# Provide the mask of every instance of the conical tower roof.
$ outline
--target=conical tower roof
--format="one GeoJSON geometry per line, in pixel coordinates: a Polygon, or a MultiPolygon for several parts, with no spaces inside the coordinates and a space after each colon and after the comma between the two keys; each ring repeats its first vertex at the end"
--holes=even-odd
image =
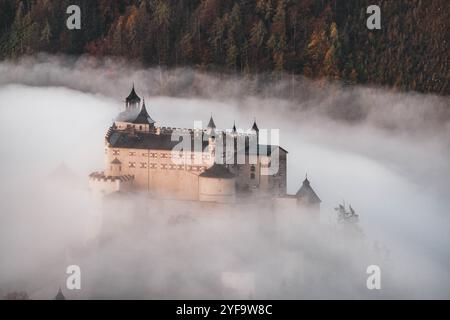
{"type": "Polygon", "coordinates": [[[151,125],[155,123],[155,121],[151,118],[146,109],[145,103],[145,99],[144,98],[143,104],[139,113],[135,120],[132,122],[135,124],[149,124],[151,125]]]}
{"type": "Polygon", "coordinates": [[[259,129],[256,123],[256,119],[255,118],[252,128],[253,131],[259,132],[259,129]]]}
{"type": "Polygon", "coordinates": [[[231,179],[235,177],[235,175],[228,170],[225,165],[214,163],[211,167],[205,170],[204,172],[200,174],[200,177],[212,178],[231,179]]]}
{"type": "Polygon", "coordinates": [[[308,203],[312,204],[317,203],[321,203],[321,200],[312,188],[310,182],[306,176],[305,180],[303,182],[301,187],[296,194],[297,198],[303,199],[307,201],[308,203]]]}
{"type": "Polygon", "coordinates": [[[57,294],[54,299],[57,300],[64,300],[66,299],[62,292],[61,287],[60,287],[57,293],[57,294]]]}
{"type": "Polygon", "coordinates": [[[216,127],[215,123],[214,122],[213,118],[211,115],[209,122],[207,126],[207,128],[211,129],[215,129],[216,127]]]}
{"type": "Polygon", "coordinates": [[[136,94],[134,86],[134,83],[132,89],[130,93],[126,99],[126,102],[137,102],[135,101],[139,102],[141,101],[140,97],[136,94]]]}
{"type": "Polygon", "coordinates": [[[235,123],[235,121],[232,128],[232,133],[236,133],[237,131],[235,123]]]}

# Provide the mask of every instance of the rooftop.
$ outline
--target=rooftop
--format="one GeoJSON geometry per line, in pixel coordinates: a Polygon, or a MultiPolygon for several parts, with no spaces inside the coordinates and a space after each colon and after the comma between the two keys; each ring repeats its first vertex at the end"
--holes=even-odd
{"type": "Polygon", "coordinates": [[[133,85],[132,89],[130,93],[126,99],[126,102],[132,102],[139,101],[139,103],[141,99],[140,98],[136,93],[135,91],[134,84],[133,85]]]}
{"type": "Polygon", "coordinates": [[[144,101],[140,111],[136,118],[132,121],[132,123],[137,124],[149,124],[151,125],[155,123],[155,121],[151,118],[146,109],[145,103],[145,99],[144,101]]]}
{"type": "Polygon", "coordinates": [[[207,169],[202,173],[200,175],[201,177],[214,178],[231,179],[235,177],[224,165],[219,164],[215,163],[214,165],[207,169]]]}
{"type": "Polygon", "coordinates": [[[310,182],[307,177],[306,177],[301,187],[296,194],[297,198],[305,199],[309,203],[321,203],[321,199],[320,199],[312,188],[310,184],[310,182]]]}

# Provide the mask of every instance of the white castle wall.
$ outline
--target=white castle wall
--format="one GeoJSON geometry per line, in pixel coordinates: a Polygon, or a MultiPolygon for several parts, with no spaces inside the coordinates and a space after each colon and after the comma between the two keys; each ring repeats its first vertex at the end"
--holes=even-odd
{"type": "Polygon", "coordinates": [[[180,162],[172,159],[172,150],[135,149],[119,148],[111,148],[107,146],[105,149],[105,167],[110,169],[112,161],[116,158],[121,162],[121,174],[135,176],[134,185],[136,189],[148,191],[162,197],[177,198],[187,200],[198,200],[198,175],[212,165],[213,160],[209,154],[201,153],[184,152],[185,161],[180,162]],[[194,162],[194,157],[200,160],[198,164],[194,162]]]}
{"type": "Polygon", "coordinates": [[[199,176],[199,200],[208,202],[229,203],[235,202],[235,179],[226,179],[206,177],[199,176]]]}
{"type": "Polygon", "coordinates": [[[117,177],[105,176],[103,172],[95,172],[90,175],[89,180],[89,187],[94,196],[102,196],[107,195],[113,193],[117,191],[127,191],[132,190],[133,186],[133,177],[129,176],[125,178],[117,177]]]}

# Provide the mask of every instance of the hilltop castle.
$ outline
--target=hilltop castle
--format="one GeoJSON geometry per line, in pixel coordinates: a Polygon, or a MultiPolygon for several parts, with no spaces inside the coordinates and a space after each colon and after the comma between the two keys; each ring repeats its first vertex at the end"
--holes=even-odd
{"type": "Polygon", "coordinates": [[[232,129],[225,131],[218,131],[211,115],[207,128],[190,129],[159,127],[149,114],[145,102],[136,94],[134,86],[125,101],[125,109],[116,119],[105,135],[105,171],[91,173],[89,179],[91,191],[99,195],[106,195],[118,192],[147,192],[152,196],[164,199],[171,199],[218,203],[234,203],[248,197],[283,200],[319,209],[321,201],[306,178],[296,195],[287,195],[287,151],[279,146],[259,144],[260,131],[255,121],[250,129],[245,132],[239,132],[234,124],[232,129]]]}

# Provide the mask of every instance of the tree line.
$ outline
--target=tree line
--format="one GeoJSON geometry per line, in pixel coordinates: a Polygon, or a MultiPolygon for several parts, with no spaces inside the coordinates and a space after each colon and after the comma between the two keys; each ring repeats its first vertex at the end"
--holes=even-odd
{"type": "Polygon", "coordinates": [[[193,66],[207,70],[242,74],[249,77],[261,73],[276,77],[286,74],[301,74],[314,79],[338,80],[351,84],[368,84],[449,95],[449,40],[450,2],[446,0],[416,0],[376,1],[382,12],[382,30],[370,30],[366,28],[367,8],[374,1],[362,0],[115,0],[64,0],[60,1],[40,0],[0,0],[0,58],[14,58],[39,52],[61,53],[73,55],[118,56],[141,62],[147,66],[159,65],[168,67],[193,66]],[[81,30],[66,29],[67,7],[73,4],[81,6],[81,30]]]}

